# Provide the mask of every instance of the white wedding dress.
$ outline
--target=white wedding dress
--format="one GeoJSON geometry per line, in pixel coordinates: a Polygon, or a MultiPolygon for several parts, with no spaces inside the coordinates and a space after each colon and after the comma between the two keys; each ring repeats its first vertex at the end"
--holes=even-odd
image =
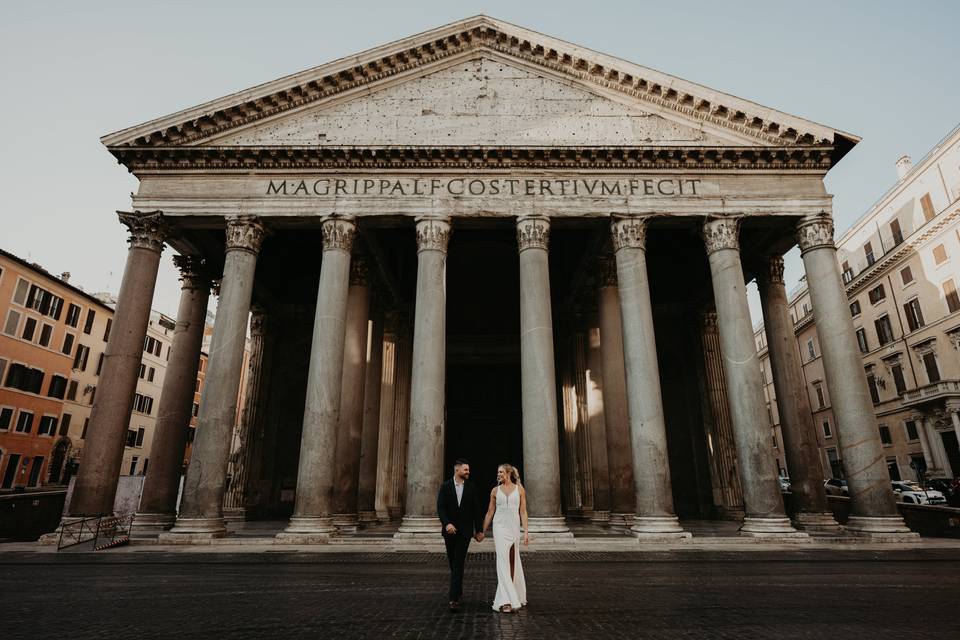
{"type": "Polygon", "coordinates": [[[509,604],[515,611],[527,604],[525,581],[519,551],[521,542],[520,499],[519,487],[515,486],[513,491],[508,495],[498,485],[496,497],[496,509],[492,526],[496,552],[496,563],[498,582],[497,590],[492,608],[498,612],[503,605],[509,604]],[[510,555],[512,550],[514,560],[513,575],[511,579],[510,555]]]}

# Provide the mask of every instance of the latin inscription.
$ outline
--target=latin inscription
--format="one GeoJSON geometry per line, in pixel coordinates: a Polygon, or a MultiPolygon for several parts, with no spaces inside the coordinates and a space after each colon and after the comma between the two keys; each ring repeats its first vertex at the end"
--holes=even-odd
{"type": "Polygon", "coordinates": [[[416,178],[334,178],[279,180],[270,180],[265,189],[265,196],[442,196],[469,197],[492,196],[527,197],[676,197],[700,195],[702,180],[689,178],[651,177],[646,178],[596,179],[570,178],[529,179],[497,178],[440,178],[436,179],[416,178]]]}

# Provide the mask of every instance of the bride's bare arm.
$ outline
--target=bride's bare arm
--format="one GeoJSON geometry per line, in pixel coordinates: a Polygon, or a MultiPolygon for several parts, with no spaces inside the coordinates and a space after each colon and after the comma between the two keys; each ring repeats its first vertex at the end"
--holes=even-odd
{"type": "Polygon", "coordinates": [[[496,487],[491,492],[490,497],[489,506],[483,522],[483,531],[487,530],[494,516],[496,508],[496,487]]]}
{"type": "Polygon", "coordinates": [[[528,520],[527,505],[525,491],[522,486],[519,487],[520,493],[520,513],[521,523],[524,533],[524,540],[526,544],[529,540],[528,520]]]}

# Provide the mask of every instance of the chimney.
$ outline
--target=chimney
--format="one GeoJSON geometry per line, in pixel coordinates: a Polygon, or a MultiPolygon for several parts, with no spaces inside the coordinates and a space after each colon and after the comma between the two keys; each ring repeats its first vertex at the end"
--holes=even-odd
{"type": "Polygon", "coordinates": [[[913,165],[910,156],[905,154],[896,161],[896,166],[898,175],[898,179],[902,180],[912,169],[913,165]]]}
{"type": "Polygon", "coordinates": [[[68,283],[72,274],[69,272],[62,272],[60,276],[62,281],[66,283],[68,283]]]}

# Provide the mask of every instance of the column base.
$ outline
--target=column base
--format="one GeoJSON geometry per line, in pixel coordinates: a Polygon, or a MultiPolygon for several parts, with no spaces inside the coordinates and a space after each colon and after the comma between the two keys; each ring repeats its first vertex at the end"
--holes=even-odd
{"type": "Polygon", "coordinates": [[[332,523],[340,534],[349,534],[356,533],[358,529],[358,517],[356,513],[341,513],[332,515],[332,523]]]}
{"type": "Polygon", "coordinates": [[[835,519],[832,512],[799,512],[793,516],[792,523],[795,529],[811,533],[840,533],[844,530],[835,519]]]}
{"type": "Polygon", "coordinates": [[[376,515],[378,522],[386,522],[392,519],[391,518],[389,511],[385,509],[376,511],[376,515]]]}
{"type": "Polygon", "coordinates": [[[175,522],[173,528],[159,535],[157,540],[176,543],[180,543],[191,540],[206,540],[223,537],[227,534],[225,522],[222,517],[178,517],[175,522]]]}
{"type": "Polygon", "coordinates": [[[847,533],[856,536],[868,537],[873,539],[882,540],[899,541],[915,539],[919,539],[919,534],[909,529],[901,516],[882,516],[878,517],[860,516],[850,516],[845,526],[847,533]]]}
{"type": "Polygon", "coordinates": [[[159,534],[168,530],[174,526],[176,518],[173,513],[158,513],[136,512],[131,527],[131,532],[135,534],[159,534]]]}
{"type": "Polygon", "coordinates": [[[569,529],[563,517],[528,517],[528,531],[531,538],[543,542],[558,540],[569,541],[573,539],[573,534],[569,529]]]}
{"type": "Polygon", "coordinates": [[[337,535],[338,531],[332,522],[332,518],[327,516],[292,516],[285,530],[274,536],[279,540],[295,544],[301,543],[306,544],[327,542],[332,537],[337,535]]]}
{"type": "Polygon", "coordinates": [[[741,536],[758,537],[783,538],[808,539],[808,534],[795,530],[788,517],[745,517],[739,532],[741,536]]]}
{"type": "Polygon", "coordinates": [[[608,524],[611,516],[610,511],[601,510],[599,511],[594,511],[590,519],[591,522],[602,525],[608,524]]]}
{"type": "Polygon", "coordinates": [[[399,528],[397,532],[394,536],[394,540],[405,542],[441,543],[442,539],[441,535],[442,525],[438,517],[434,516],[424,516],[404,515],[399,528]]]}
{"type": "Polygon", "coordinates": [[[242,522],[247,520],[246,507],[230,507],[223,509],[223,517],[226,522],[242,522]]]}
{"type": "Polygon", "coordinates": [[[635,513],[629,512],[624,512],[610,511],[609,526],[613,528],[629,528],[632,524],[635,517],[635,513]]]}
{"type": "Polygon", "coordinates": [[[653,540],[682,539],[691,538],[692,534],[683,530],[676,516],[638,516],[634,520],[630,530],[631,535],[643,541],[649,539],[653,540]]]}
{"type": "Polygon", "coordinates": [[[369,511],[361,511],[357,513],[358,523],[361,528],[378,525],[379,521],[378,515],[375,511],[371,510],[369,511]]]}

